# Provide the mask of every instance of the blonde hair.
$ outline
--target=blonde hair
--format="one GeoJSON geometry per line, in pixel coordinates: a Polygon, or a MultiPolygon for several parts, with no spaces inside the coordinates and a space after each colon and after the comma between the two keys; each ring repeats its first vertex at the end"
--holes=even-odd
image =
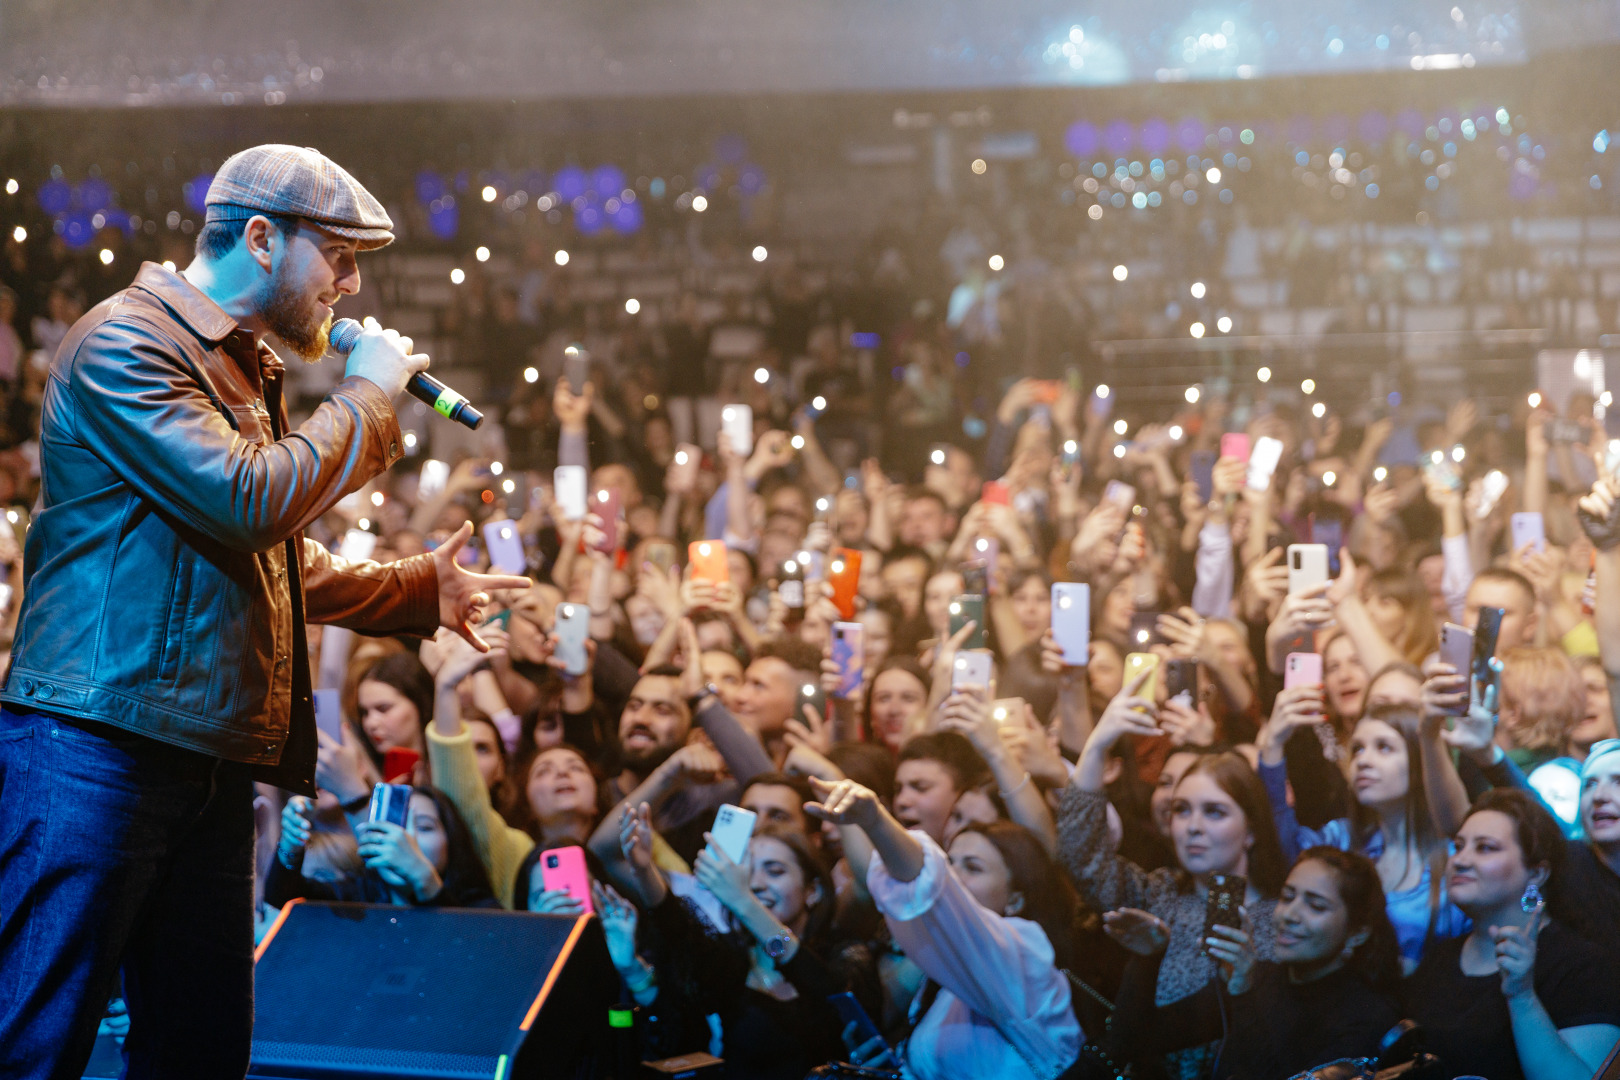
{"type": "Polygon", "coordinates": [[[1555,648],[1516,648],[1505,654],[1502,678],[1502,709],[1515,715],[1507,729],[1516,747],[1529,750],[1552,749],[1561,753],[1565,751],[1571,731],[1584,718],[1586,711],[1586,688],[1577,668],[1565,653],[1555,648]]]}

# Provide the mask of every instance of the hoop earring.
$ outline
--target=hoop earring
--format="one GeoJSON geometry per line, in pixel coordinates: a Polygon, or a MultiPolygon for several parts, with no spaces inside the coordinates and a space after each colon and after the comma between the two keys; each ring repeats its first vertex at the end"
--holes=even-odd
{"type": "Polygon", "coordinates": [[[1545,906],[1546,901],[1544,896],[1536,884],[1532,881],[1526,887],[1521,897],[1520,904],[1521,910],[1527,914],[1539,914],[1545,906]]]}

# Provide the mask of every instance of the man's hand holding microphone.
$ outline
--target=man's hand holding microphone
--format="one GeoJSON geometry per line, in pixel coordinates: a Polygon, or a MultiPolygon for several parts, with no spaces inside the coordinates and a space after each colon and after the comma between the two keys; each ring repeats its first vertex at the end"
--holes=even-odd
{"type": "MultiPolygon", "coordinates": [[[[429,356],[424,353],[413,353],[413,340],[391,329],[383,329],[374,317],[367,316],[361,324],[362,329],[355,343],[348,352],[345,376],[361,376],[374,383],[393,401],[404,391],[411,376],[428,368],[429,356]]],[[[341,349],[341,324],[333,326],[333,346],[341,349]]]]}

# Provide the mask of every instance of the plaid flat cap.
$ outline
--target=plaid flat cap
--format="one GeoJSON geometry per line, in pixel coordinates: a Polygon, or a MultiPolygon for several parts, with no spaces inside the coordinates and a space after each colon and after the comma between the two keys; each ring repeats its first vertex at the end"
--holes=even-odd
{"type": "Polygon", "coordinates": [[[206,222],[244,220],[256,213],[270,213],[307,219],[333,234],[356,240],[361,251],[379,248],[393,242],[392,223],[380,202],[344,169],[314,149],[281,144],[264,144],[240,152],[227,159],[215,175],[206,197],[206,222]]]}

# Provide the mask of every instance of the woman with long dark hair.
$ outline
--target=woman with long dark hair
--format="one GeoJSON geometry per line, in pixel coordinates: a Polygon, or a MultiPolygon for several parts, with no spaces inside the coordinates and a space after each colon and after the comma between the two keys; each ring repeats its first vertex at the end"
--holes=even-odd
{"type": "Polygon", "coordinates": [[[1214,1073],[1217,1078],[1286,1077],[1340,1057],[1376,1056],[1382,1037],[1400,1018],[1393,999],[1401,975],[1395,934],[1384,911],[1383,890],[1376,867],[1366,857],[1331,847],[1311,847],[1299,857],[1284,884],[1273,916],[1276,938],[1273,962],[1258,959],[1246,915],[1242,927],[1215,926],[1205,945],[1219,966],[1220,980],[1165,1008],[1152,1005],[1153,986],[1170,930],[1161,921],[1141,911],[1114,911],[1105,918],[1110,935],[1140,957],[1128,966],[1111,1032],[1118,1045],[1160,1054],[1226,1037],[1214,1073]]]}

